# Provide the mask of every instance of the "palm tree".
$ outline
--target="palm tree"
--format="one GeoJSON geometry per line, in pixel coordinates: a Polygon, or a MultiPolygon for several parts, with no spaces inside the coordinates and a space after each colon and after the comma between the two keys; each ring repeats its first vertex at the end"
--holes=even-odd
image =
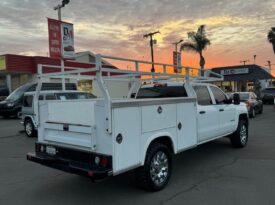
{"type": "Polygon", "coordinates": [[[267,37],[268,41],[272,44],[273,48],[274,55],[275,53],[275,27],[271,28],[271,29],[268,33],[267,37]]]}
{"type": "Polygon", "coordinates": [[[197,32],[188,32],[188,37],[190,41],[188,42],[183,43],[181,46],[181,50],[184,51],[184,50],[194,52],[199,54],[200,58],[200,67],[204,70],[205,60],[203,56],[203,50],[204,50],[211,44],[210,41],[206,36],[205,27],[205,25],[202,25],[198,28],[197,32]]]}

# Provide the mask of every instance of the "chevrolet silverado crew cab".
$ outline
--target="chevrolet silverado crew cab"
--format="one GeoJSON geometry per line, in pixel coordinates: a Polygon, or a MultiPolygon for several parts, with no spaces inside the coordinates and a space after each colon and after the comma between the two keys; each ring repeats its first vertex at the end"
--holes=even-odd
{"type": "Polygon", "coordinates": [[[134,171],[139,185],[154,192],[166,187],[172,173],[172,155],[176,154],[213,140],[227,136],[233,146],[241,148],[246,146],[248,139],[248,115],[246,105],[240,102],[238,94],[234,95],[233,101],[220,89],[208,82],[223,80],[223,76],[205,70],[203,76],[198,75],[190,75],[190,73],[200,73],[200,69],[180,66],[177,74],[166,72],[169,66],[174,69],[174,65],[154,63],[164,69],[160,73],[145,72],[141,64],[152,64],[149,62],[96,55],[96,68],[86,69],[80,69],[43,74],[43,65],[39,66],[38,71],[40,83],[46,78],[54,77],[67,78],[80,78],[91,79],[97,83],[103,95],[95,99],[62,101],[58,100],[44,101],[38,101],[39,85],[35,94],[36,116],[38,123],[38,140],[35,146],[35,153],[26,154],[28,160],[53,168],[72,173],[83,175],[95,180],[117,175],[130,170],[134,171]],[[126,98],[111,98],[105,82],[110,80],[119,81],[129,80],[129,91],[126,98]],[[102,68],[101,64],[103,58],[135,63],[135,71],[102,68]],[[83,75],[86,72],[96,74],[92,76],[83,75]],[[192,68],[197,72],[191,72],[192,68]]]}

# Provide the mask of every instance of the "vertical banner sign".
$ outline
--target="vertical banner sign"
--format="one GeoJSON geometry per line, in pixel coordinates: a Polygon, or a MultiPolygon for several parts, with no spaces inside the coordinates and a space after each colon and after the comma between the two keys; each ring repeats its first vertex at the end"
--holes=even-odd
{"type": "Polygon", "coordinates": [[[74,40],[73,24],[62,22],[61,24],[61,28],[62,46],[62,53],[64,58],[67,59],[74,59],[75,57],[74,40]]]}
{"type": "Polygon", "coordinates": [[[50,57],[55,58],[61,58],[61,22],[57,20],[51,19],[48,18],[48,22],[49,42],[49,51],[50,57]]]}
{"type": "Polygon", "coordinates": [[[178,67],[181,66],[181,53],[179,52],[175,52],[174,50],[173,54],[173,58],[174,70],[175,73],[181,72],[181,68],[178,67]]]}
{"type": "Polygon", "coordinates": [[[73,24],[68,23],[48,18],[48,22],[49,40],[49,49],[50,57],[55,58],[59,58],[59,59],[63,57],[65,59],[74,59],[75,57],[74,41],[73,24]]]}

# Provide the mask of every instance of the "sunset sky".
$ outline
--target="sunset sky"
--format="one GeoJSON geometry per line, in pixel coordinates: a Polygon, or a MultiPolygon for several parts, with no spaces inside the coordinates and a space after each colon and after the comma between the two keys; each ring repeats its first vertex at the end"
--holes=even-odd
{"type": "MultiPolygon", "coordinates": [[[[62,20],[74,23],[75,41],[76,52],[89,50],[95,53],[146,60],[150,60],[149,40],[143,38],[143,34],[158,30],[162,33],[156,36],[158,42],[155,48],[156,61],[167,63],[172,63],[172,51],[174,47],[171,43],[182,39],[187,40],[187,32],[196,31],[199,25],[205,24],[207,35],[211,42],[211,46],[205,51],[206,67],[208,68],[220,66],[239,65],[241,60],[249,60],[253,64],[253,55],[257,55],[256,63],[264,67],[269,59],[275,64],[275,58],[271,44],[266,40],[267,33],[271,27],[275,27],[275,0],[158,0],[101,0],[97,1],[85,0],[71,0],[70,4],[62,9],[62,20]]],[[[47,56],[48,50],[48,34],[46,17],[57,18],[57,12],[52,8],[62,1],[52,0],[0,0],[0,54],[10,53],[14,54],[47,56]]],[[[183,65],[198,67],[199,58],[197,54],[183,52],[183,65]]],[[[275,65],[272,73],[275,74],[275,65]]]]}

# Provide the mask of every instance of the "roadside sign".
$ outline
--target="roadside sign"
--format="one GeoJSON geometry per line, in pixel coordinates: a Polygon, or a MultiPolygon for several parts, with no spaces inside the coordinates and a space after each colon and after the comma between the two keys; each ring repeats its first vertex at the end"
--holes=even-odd
{"type": "Polygon", "coordinates": [[[64,22],[57,20],[48,18],[48,22],[49,42],[49,51],[50,57],[55,58],[74,59],[75,57],[74,41],[73,24],[64,22]]]}
{"type": "Polygon", "coordinates": [[[61,28],[62,46],[62,53],[64,58],[67,59],[74,59],[75,57],[74,40],[73,24],[67,23],[62,22],[61,24],[61,28]]]}
{"type": "Polygon", "coordinates": [[[178,66],[181,66],[181,53],[179,52],[175,52],[174,50],[173,55],[173,64],[175,65],[174,67],[174,71],[175,73],[179,73],[181,72],[181,68],[178,66]]]}

